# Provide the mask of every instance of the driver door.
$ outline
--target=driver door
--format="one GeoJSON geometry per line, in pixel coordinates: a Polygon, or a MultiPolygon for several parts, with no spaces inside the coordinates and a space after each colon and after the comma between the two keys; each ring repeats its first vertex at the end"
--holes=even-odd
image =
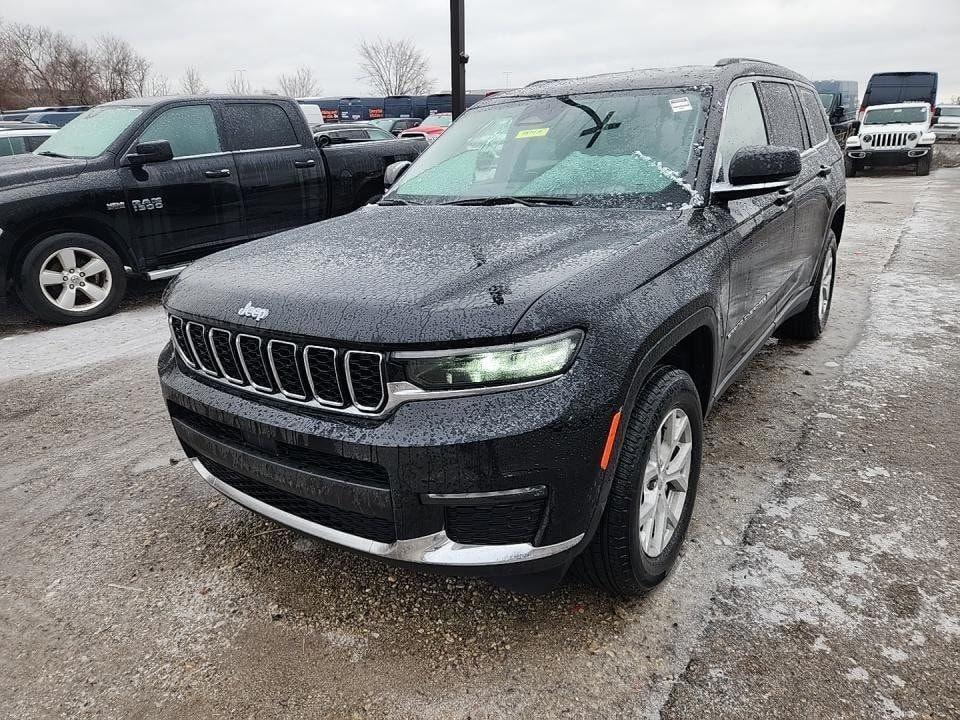
{"type": "Polygon", "coordinates": [[[208,103],[177,106],[165,109],[149,123],[134,143],[161,140],[169,141],[174,156],[172,160],[135,166],[122,166],[120,172],[132,236],[149,264],[164,265],[188,260],[201,255],[215,247],[240,238],[243,234],[243,203],[233,155],[223,151],[213,109],[208,103]]]}

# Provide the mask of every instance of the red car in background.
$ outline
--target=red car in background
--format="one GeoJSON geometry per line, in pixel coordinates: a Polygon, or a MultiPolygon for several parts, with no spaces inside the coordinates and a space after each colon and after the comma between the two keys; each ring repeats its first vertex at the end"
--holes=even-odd
{"type": "Polygon", "coordinates": [[[432,144],[446,129],[452,122],[452,113],[438,113],[429,116],[418,126],[404,131],[398,136],[401,138],[423,139],[432,144]]]}

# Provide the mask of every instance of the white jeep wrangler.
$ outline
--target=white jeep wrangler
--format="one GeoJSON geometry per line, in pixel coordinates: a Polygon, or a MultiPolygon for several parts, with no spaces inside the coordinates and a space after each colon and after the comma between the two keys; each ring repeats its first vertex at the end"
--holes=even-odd
{"type": "Polygon", "coordinates": [[[865,112],[855,134],[847,138],[844,159],[846,177],[852,177],[864,167],[915,165],[917,175],[929,175],[936,135],[930,131],[930,105],[920,102],[906,102],[902,103],[871,106],[865,112]]]}

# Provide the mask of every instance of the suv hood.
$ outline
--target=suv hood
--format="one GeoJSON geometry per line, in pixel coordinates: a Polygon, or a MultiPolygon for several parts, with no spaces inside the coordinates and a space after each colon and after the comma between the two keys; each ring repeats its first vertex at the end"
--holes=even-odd
{"type": "Polygon", "coordinates": [[[27,153],[5,157],[0,160],[0,191],[53,180],[73,177],[82,172],[86,166],[87,161],[82,159],[60,158],[27,153]]]}
{"type": "Polygon", "coordinates": [[[292,230],[212,255],[191,265],[170,285],[164,301],[169,310],[233,324],[345,342],[385,344],[429,343],[509,336],[524,313],[543,294],[625,248],[646,242],[678,223],[680,212],[513,206],[484,207],[391,207],[369,206],[347,216],[292,230]],[[237,314],[246,304],[269,311],[260,321],[237,314]]]}

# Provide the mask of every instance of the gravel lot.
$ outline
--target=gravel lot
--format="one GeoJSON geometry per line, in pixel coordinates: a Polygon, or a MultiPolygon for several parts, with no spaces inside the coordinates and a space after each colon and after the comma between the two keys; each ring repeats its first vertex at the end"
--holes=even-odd
{"type": "Polygon", "coordinates": [[[5,716],[20,718],[521,718],[960,717],[960,437],[955,385],[960,373],[960,169],[944,167],[926,179],[894,171],[852,179],[831,326],[815,345],[770,343],[709,418],[700,496],[684,554],[669,581],[644,599],[624,602],[572,583],[544,597],[515,596],[480,581],[455,580],[390,566],[325,545],[256,517],[215,495],[184,462],[161,403],[154,362],[167,334],[156,287],[140,286],[121,313],[109,318],[68,328],[38,328],[15,311],[0,323],[0,692],[5,716]]]}

